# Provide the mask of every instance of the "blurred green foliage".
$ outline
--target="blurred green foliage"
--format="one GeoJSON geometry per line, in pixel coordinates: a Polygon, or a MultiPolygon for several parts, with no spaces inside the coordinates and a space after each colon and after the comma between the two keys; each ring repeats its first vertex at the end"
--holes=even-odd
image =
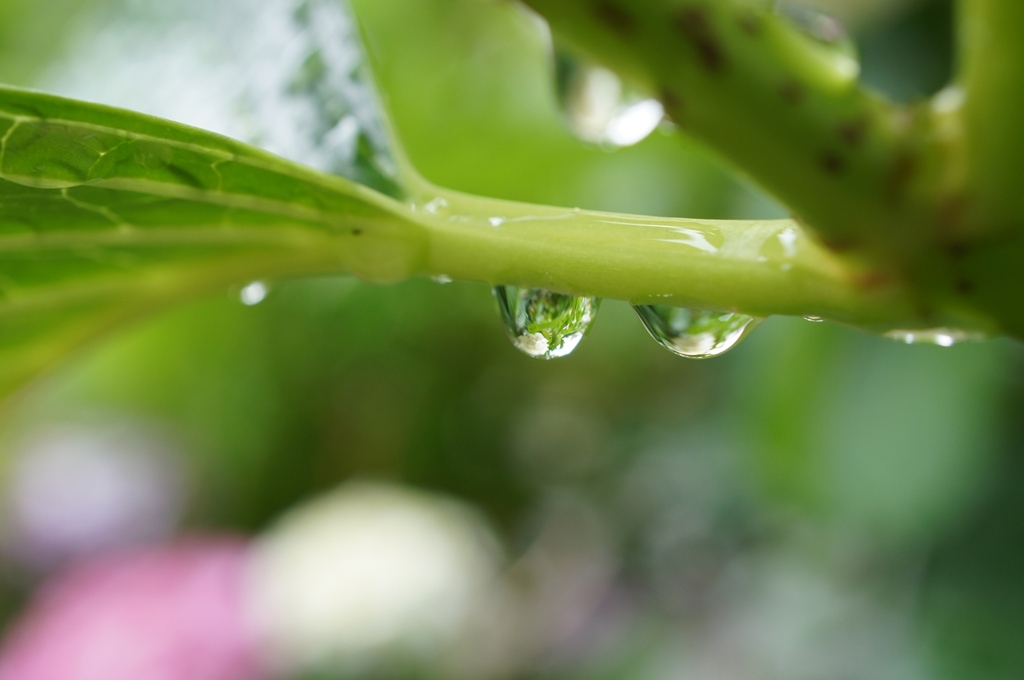
{"type": "MultiPolygon", "coordinates": [[[[732,354],[706,362],[686,362],[655,346],[624,304],[606,303],[592,334],[568,360],[538,363],[517,354],[504,339],[486,286],[415,281],[385,288],[332,278],[274,284],[267,300],[254,308],[239,304],[236,290],[150,318],[92,347],[25,393],[5,413],[6,442],[36,424],[123,414],[164,423],[189,450],[196,488],[189,523],[192,527],[255,531],[297,501],[355,475],[387,478],[451,492],[480,506],[500,527],[513,555],[527,543],[547,497],[566,492],[588,500],[605,522],[621,559],[623,580],[638,592],[646,614],[595,666],[539,673],[536,677],[633,678],[664,654],[679,621],[693,647],[711,586],[737,557],[758,575],[759,565],[789,564],[797,582],[814,587],[806,568],[862,597],[899,610],[910,626],[908,647],[922,654],[924,669],[857,675],[838,671],[830,677],[1014,678],[1024,676],[1024,541],[1024,496],[1020,492],[1023,393],[1020,346],[1002,341],[943,348],[901,345],[828,324],[771,318],[732,354]],[[679,534],[689,520],[704,524],[694,539],[679,534]]],[[[519,200],[628,212],[717,218],[776,216],[779,209],[679,134],[657,134],[636,147],[612,154],[581,146],[559,125],[542,38],[533,20],[511,3],[470,0],[355,0],[381,88],[412,161],[430,180],[456,189],[519,200]]],[[[950,4],[932,1],[881,26],[867,26],[861,42],[867,81],[904,99],[927,94],[943,82],[951,66],[950,4]]],[[[0,5],[0,81],[25,83],[50,59],[66,59],[59,42],[30,36],[64,34],[67,1],[38,0],[0,5]]]]}

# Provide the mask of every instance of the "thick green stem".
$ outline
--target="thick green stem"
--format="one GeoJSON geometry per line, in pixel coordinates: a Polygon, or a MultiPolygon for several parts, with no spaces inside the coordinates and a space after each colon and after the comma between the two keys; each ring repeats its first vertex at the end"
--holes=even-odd
{"type": "Polygon", "coordinates": [[[424,274],[487,282],[512,284],[647,303],[737,311],[757,316],[780,314],[826,317],[874,329],[919,323],[905,289],[879,281],[873,273],[850,268],[814,241],[792,220],[756,221],[724,221],[642,217],[537,206],[470,196],[437,188],[425,194],[431,199],[413,206],[412,218],[426,228],[428,249],[423,268],[424,274]]]}
{"type": "Polygon", "coordinates": [[[911,121],[906,112],[858,86],[858,64],[851,56],[811,38],[766,6],[734,0],[525,0],[548,20],[557,39],[567,41],[659,95],[670,115],[686,133],[702,140],[782,201],[831,242],[854,246],[873,237],[888,239],[905,225],[898,209],[911,167],[906,146],[911,121]]]}
{"type": "Polygon", "coordinates": [[[931,226],[932,240],[922,248],[912,285],[929,296],[935,306],[958,307],[978,318],[988,318],[994,331],[1024,338],[1024,310],[1019,303],[1020,292],[1024,287],[1024,193],[1020,187],[1024,171],[1024,42],[1019,35],[1024,22],[1024,4],[1018,0],[960,0],[958,18],[959,44],[959,70],[957,82],[936,96],[932,103],[932,174],[935,211],[931,226]]]}

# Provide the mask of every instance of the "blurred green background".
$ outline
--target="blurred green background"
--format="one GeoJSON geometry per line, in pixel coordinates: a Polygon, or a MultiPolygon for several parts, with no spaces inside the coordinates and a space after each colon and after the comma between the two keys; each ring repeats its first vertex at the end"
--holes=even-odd
{"type": "MultiPolygon", "coordinates": [[[[770,318],[731,354],[701,363],[680,359],[654,345],[626,304],[607,300],[593,331],[570,358],[542,363],[519,355],[503,336],[487,286],[421,281],[378,287],[343,278],[272,283],[265,302],[246,307],[234,290],[153,316],[90,346],[19,396],[4,412],[0,445],[11,461],[32,433],[60,427],[140,423],[159,430],[184,456],[190,495],[181,530],[258,532],[289,507],[350,477],[385,479],[449,493],[481,508],[497,529],[511,559],[524,552],[557,517],[586,518],[606,574],[571,634],[554,635],[522,662],[522,678],[1024,678],[1024,495],[1019,492],[1024,440],[1024,354],[1018,345],[1000,340],[945,348],[903,345],[826,323],[770,318]]],[[[379,84],[400,138],[417,168],[435,183],[466,191],[525,201],[636,213],[716,218],[779,216],[781,208],[732,176],[711,154],[670,129],[615,153],[586,147],[566,133],[556,107],[544,37],[534,20],[512,3],[481,0],[354,0],[379,84]]],[[[858,3],[829,3],[849,20],[862,54],[865,82],[906,102],[932,94],[952,76],[952,3],[858,3]]],[[[5,0],[0,6],[0,82],[46,87],[90,45],[89,31],[111,8],[106,0],[5,0]]],[[[16,612],[36,577],[11,563],[3,567],[4,612],[16,612]]]]}

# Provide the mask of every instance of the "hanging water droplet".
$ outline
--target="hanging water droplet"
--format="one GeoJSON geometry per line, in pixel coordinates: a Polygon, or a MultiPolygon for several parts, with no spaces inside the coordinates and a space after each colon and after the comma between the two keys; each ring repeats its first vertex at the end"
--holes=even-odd
{"type": "Polygon", "coordinates": [[[673,353],[687,358],[700,359],[715,357],[733,348],[759,323],[760,319],[736,313],[688,309],[658,305],[635,305],[634,309],[650,334],[658,343],[673,353]]]}
{"type": "Polygon", "coordinates": [[[255,281],[242,288],[239,294],[239,298],[242,303],[247,306],[253,306],[259,304],[265,299],[269,292],[269,287],[264,281],[255,281]]]}
{"type": "Polygon", "coordinates": [[[837,74],[847,79],[855,79],[861,74],[857,46],[841,21],[814,8],[786,3],[779,3],[779,12],[788,19],[818,44],[824,48],[823,53],[827,56],[837,74]]]}
{"type": "Polygon", "coordinates": [[[958,329],[942,328],[934,328],[932,329],[920,329],[908,330],[896,329],[884,333],[884,337],[899,341],[908,344],[931,344],[943,347],[950,347],[964,342],[982,340],[985,336],[981,334],[958,329]]]}
{"type": "Polygon", "coordinates": [[[571,296],[538,289],[509,286],[494,286],[493,292],[498,304],[500,316],[510,340],[517,349],[534,358],[549,359],[567,356],[575,349],[594,321],[600,302],[598,298],[571,296]]]}
{"type": "Polygon", "coordinates": [[[664,111],[661,103],[626,86],[612,71],[569,52],[555,49],[555,79],[557,100],[567,125],[576,136],[586,142],[613,148],[631,146],[648,137],[664,119],[664,111]]]}

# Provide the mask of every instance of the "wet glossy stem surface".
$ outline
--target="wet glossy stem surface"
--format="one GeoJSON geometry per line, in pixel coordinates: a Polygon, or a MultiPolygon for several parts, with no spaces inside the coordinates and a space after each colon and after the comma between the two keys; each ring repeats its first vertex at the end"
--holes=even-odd
{"type": "Polygon", "coordinates": [[[794,221],[721,221],[643,217],[536,206],[476,197],[434,187],[424,194],[432,199],[414,205],[408,216],[426,229],[427,250],[420,274],[541,288],[563,293],[598,296],[640,303],[743,312],[756,317],[777,314],[820,316],[874,329],[914,323],[915,315],[902,288],[873,286],[869,275],[853,270],[807,236],[794,221]]]}

